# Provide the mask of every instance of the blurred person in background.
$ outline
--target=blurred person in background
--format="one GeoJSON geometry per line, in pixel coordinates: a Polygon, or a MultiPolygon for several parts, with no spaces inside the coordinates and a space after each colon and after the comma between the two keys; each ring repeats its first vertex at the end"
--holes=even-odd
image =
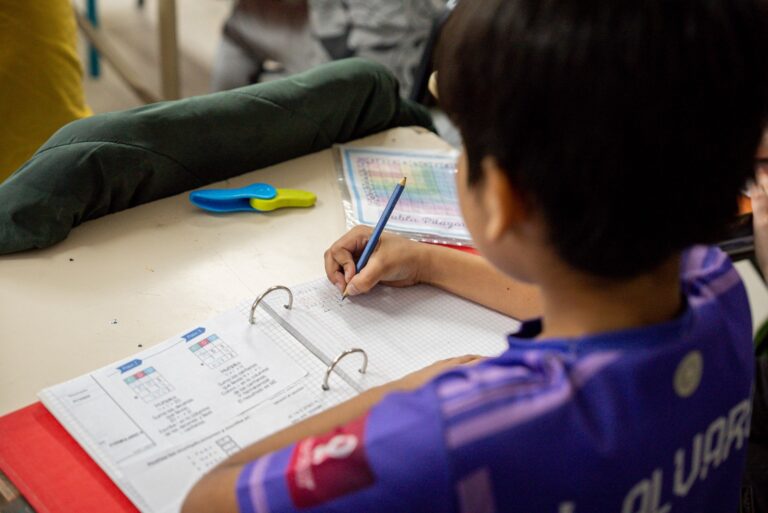
{"type": "Polygon", "coordinates": [[[92,114],[84,100],[81,64],[77,53],[76,27],[73,9],[69,0],[0,0],[0,120],[0,184],[23,163],[58,129],[69,122],[92,114]]]}
{"type": "Polygon", "coordinates": [[[445,10],[446,0],[238,0],[224,28],[213,71],[212,88],[218,91],[246,85],[267,77],[263,73],[275,70],[270,64],[279,63],[279,73],[293,74],[331,60],[354,56],[367,58],[385,65],[395,74],[401,85],[401,94],[407,95],[413,86],[414,74],[420,62],[433,22],[445,10]]]}

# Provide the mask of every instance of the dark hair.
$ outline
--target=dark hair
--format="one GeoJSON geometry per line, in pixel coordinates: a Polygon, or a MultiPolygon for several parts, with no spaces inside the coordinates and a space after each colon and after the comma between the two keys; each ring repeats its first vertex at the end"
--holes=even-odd
{"type": "Polygon", "coordinates": [[[548,237],[560,256],[574,268],[608,278],[628,278],[655,268],[675,252],[693,244],[714,241],[735,216],[738,193],[754,170],[754,156],[768,112],[768,29],[765,7],[759,0],[462,0],[444,27],[436,56],[439,102],[460,129],[468,156],[470,184],[482,179],[480,161],[493,155],[530,204],[540,209],[549,229],[548,237]]]}

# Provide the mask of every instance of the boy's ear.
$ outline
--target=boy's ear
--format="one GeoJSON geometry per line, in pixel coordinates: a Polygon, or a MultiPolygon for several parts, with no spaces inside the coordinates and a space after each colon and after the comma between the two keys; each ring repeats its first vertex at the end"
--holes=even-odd
{"type": "Polygon", "coordinates": [[[500,240],[508,231],[513,230],[529,218],[529,213],[522,195],[519,190],[510,180],[507,174],[494,157],[486,156],[481,163],[483,171],[483,183],[479,184],[487,217],[485,237],[489,240],[494,241],[500,240]]]}

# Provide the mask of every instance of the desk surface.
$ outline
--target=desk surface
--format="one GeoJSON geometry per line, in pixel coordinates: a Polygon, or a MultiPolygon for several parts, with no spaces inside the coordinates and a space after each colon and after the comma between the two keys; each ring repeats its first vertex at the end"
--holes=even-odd
{"type": "MultiPolygon", "coordinates": [[[[264,214],[246,213],[215,216],[192,207],[184,193],[89,222],[73,230],[68,239],[51,248],[0,257],[0,415],[35,401],[38,390],[77,376],[137,352],[225,310],[275,284],[291,285],[324,276],[322,252],[346,230],[340,192],[330,149],[217,183],[214,187],[239,187],[255,182],[268,182],[280,187],[308,189],[318,195],[317,205],[310,209],[287,209],[264,214]]],[[[445,150],[449,145],[424,129],[398,128],[357,141],[356,145],[445,150]]]]}
{"type": "MultiPolygon", "coordinates": [[[[317,193],[319,203],[312,209],[281,210],[265,214],[245,213],[215,216],[192,207],[185,193],[92,221],[75,229],[67,240],[49,249],[0,257],[0,416],[34,401],[38,391],[130,355],[221,312],[275,284],[293,285],[325,275],[321,253],[346,230],[341,199],[330,149],[228,180],[214,187],[239,187],[255,182],[266,182],[287,188],[303,188],[317,193]]],[[[424,129],[398,128],[357,141],[355,145],[426,149],[447,149],[449,145],[424,129]]],[[[746,261],[738,265],[748,284],[753,309],[763,318],[768,310],[768,293],[746,261]]]]}

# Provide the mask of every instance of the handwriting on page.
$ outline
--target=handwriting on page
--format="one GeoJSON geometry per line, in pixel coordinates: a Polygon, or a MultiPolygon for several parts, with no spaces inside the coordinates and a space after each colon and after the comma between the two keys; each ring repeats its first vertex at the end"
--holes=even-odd
{"type": "MultiPolygon", "coordinates": [[[[363,377],[354,372],[363,383],[372,385],[398,378],[441,359],[472,353],[489,356],[497,355],[506,348],[505,334],[516,330],[520,326],[518,321],[429,286],[422,285],[405,288],[377,287],[369,294],[351,297],[340,303],[339,292],[325,278],[294,288],[294,307],[288,311],[283,310],[283,316],[300,332],[304,334],[332,359],[341,352],[352,347],[361,347],[369,356],[369,370],[363,377]]],[[[353,372],[360,362],[352,361],[347,364],[353,372]]]]}
{"type": "Polygon", "coordinates": [[[294,298],[295,303],[301,308],[309,311],[313,311],[325,313],[342,310],[345,305],[345,301],[342,301],[340,292],[336,289],[332,287],[328,287],[295,287],[294,298]]]}

